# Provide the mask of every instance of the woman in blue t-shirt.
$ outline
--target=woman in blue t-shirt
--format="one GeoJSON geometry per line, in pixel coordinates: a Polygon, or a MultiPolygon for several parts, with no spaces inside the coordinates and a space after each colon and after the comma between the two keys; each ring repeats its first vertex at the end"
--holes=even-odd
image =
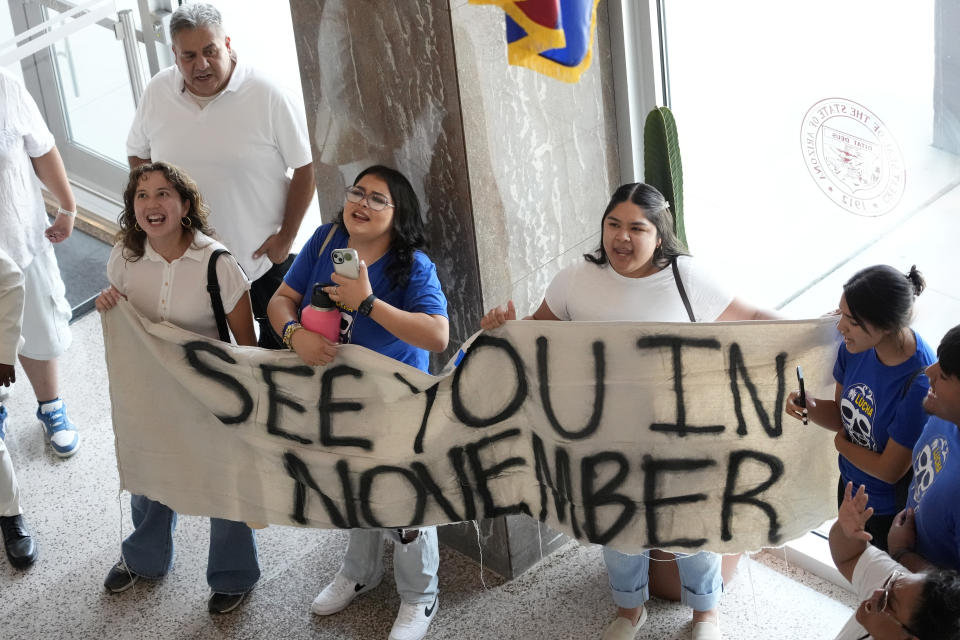
{"type": "MultiPolygon", "coordinates": [[[[430,352],[441,352],[447,347],[449,332],[446,301],[433,262],[417,249],[426,243],[418,198],[408,180],[395,169],[375,165],[361,172],[346,190],[344,207],[334,224],[321,225],[297,257],[268,306],[269,320],[286,344],[309,365],[327,365],[336,357],[336,346],[321,334],[301,329],[298,315],[309,303],[314,283],[335,283],[325,289],[342,313],[340,341],[360,345],[426,371],[430,352]],[[353,280],[334,273],[331,251],[340,248],[356,249],[360,262],[359,277],[353,280]]],[[[423,637],[437,610],[437,572],[439,561],[436,527],[398,530],[351,529],[348,547],[340,570],[315,599],[311,608],[317,615],[329,615],[344,609],[356,596],[374,589],[383,578],[382,549],[384,537],[394,542],[394,570],[401,606],[390,637],[423,637]]]]}
{"type": "Polygon", "coordinates": [[[915,297],[923,291],[926,284],[914,265],[906,275],[886,265],[876,265],[859,271],[844,286],[839,305],[840,318],[836,326],[843,337],[834,368],[836,387],[834,399],[806,398],[806,410],[797,404],[797,391],[787,397],[786,412],[797,418],[807,417],[818,425],[836,432],[835,445],[839,453],[840,479],[838,487],[838,504],[842,501],[843,489],[848,481],[865,486],[875,515],[865,525],[876,547],[887,550],[887,533],[895,515],[904,507],[910,475],[912,449],[927,419],[921,404],[930,384],[922,371],[935,360],[934,352],[910,326],[915,297]]]}

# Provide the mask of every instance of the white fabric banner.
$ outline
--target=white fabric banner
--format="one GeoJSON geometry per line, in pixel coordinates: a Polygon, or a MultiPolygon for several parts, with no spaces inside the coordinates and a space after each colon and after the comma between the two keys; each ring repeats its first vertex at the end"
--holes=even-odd
{"type": "Polygon", "coordinates": [[[308,367],[293,353],[232,346],[142,318],[125,302],[103,316],[118,464],[122,487],[162,502],[179,512],[242,521],[329,528],[414,527],[524,512],[584,542],[604,543],[627,553],[653,547],[681,551],[737,552],[786,543],[836,515],[837,463],[832,434],[812,424],[807,426],[782,413],[786,394],[797,387],[795,367],[802,364],[808,394],[832,398],[836,332],[833,319],[736,323],[585,323],[521,321],[472,337],[458,366],[435,377],[355,345],[341,346],[335,362],[324,368],[308,367]]]}

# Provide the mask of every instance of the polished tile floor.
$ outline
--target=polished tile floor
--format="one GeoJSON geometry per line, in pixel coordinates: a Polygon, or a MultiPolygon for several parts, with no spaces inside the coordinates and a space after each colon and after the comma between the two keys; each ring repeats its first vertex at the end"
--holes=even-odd
{"type": "MultiPolygon", "coordinates": [[[[205,612],[206,523],[202,518],[182,517],[177,535],[176,569],[163,581],[141,584],[119,596],[105,593],[101,580],[118,555],[119,541],[130,528],[128,496],[118,490],[100,320],[94,312],[74,324],[74,345],[62,361],[63,395],[82,434],[82,448],[72,460],[58,460],[47,450],[34,416],[34,394],[22,378],[8,404],[13,422],[7,439],[21,484],[25,511],[40,544],[40,559],[29,571],[15,571],[0,561],[0,639],[28,638],[386,638],[399,602],[391,579],[338,615],[323,620],[309,614],[309,602],[336,570],[346,542],[345,533],[272,526],[258,535],[264,577],[240,611],[214,619],[205,612]]],[[[442,550],[440,608],[429,637],[434,639],[597,638],[613,612],[598,548],[569,544],[515,581],[505,582],[454,551],[442,550]]],[[[928,278],[929,289],[920,299],[915,327],[933,344],[960,319],[960,283],[956,278],[956,238],[960,237],[960,190],[955,190],[911,218],[785,306],[784,312],[794,317],[817,315],[836,306],[842,282],[859,267],[883,261],[904,270],[915,262],[928,278]]],[[[850,613],[855,600],[847,591],[761,552],[743,562],[721,603],[723,630],[727,639],[831,639],[850,613]]],[[[689,637],[689,611],[677,604],[652,601],[650,618],[638,638],[672,639],[689,637]]]]}

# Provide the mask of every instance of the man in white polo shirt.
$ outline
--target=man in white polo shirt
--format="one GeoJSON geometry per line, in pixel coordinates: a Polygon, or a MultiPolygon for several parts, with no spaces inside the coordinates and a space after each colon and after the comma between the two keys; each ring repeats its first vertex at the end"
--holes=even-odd
{"type": "Polygon", "coordinates": [[[210,209],[210,221],[221,241],[229,248],[252,282],[251,299],[254,313],[260,324],[260,347],[283,348],[266,321],[266,306],[293,260],[290,250],[315,189],[309,141],[302,107],[264,75],[239,61],[223,28],[220,12],[209,4],[193,3],[180,6],[171,17],[170,34],[177,65],[160,71],[148,84],[128,135],[127,148],[131,168],[148,161],[164,161],[180,166],[195,180],[210,209]],[[288,167],[293,169],[292,179],[287,176],[288,167]]]}

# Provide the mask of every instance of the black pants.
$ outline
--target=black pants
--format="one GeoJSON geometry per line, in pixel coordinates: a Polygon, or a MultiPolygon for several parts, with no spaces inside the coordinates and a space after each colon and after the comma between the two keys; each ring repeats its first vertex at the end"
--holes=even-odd
{"type": "Polygon", "coordinates": [[[250,291],[251,302],[254,316],[260,327],[258,345],[263,348],[276,350],[285,348],[281,339],[272,328],[267,317],[267,306],[271,298],[283,281],[284,276],[292,264],[296,254],[291,254],[283,263],[273,264],[271,268],[259,278],[252,283],[250,291]]]}
{"type": "MultiPolygon", "coordinates": [[[[888,551],[888,542],[887,538],[889,530],[896,516],[896,513],[887,515],[875,514],[865,523],[864,529],[873,536],[871,544],[884,551],[888,551]]],[[[907,494],[913,475],[911,469],[895,486],[895,500],[898,511],[905,506],[907,494]]],[[[838,485],[838,509],[843,501],[846,480],[841,475],[838,485]]],[[[854,485],[853,494],[855,495],[858,487],[854,485]]]]}

